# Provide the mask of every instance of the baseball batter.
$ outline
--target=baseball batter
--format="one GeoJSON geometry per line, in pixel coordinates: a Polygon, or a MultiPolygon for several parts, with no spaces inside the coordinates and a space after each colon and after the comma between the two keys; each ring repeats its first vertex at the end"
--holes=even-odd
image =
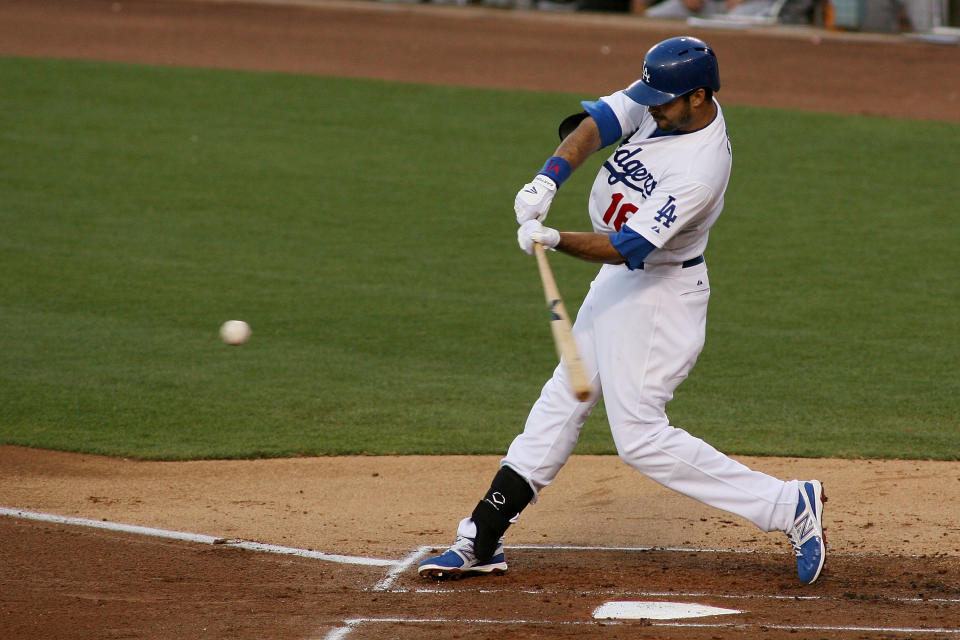
{"type": "Polygon", "coordinates": [[[532,254],[534,242],[582,259],[603,264],[579,310],[572,330],[593,391],[589,400],[580,403],[572,393],[563,362],[557,367],[529,413],[523,432],[513,441],[486,495],[459,525],[455,544],[444,553],[420,563],[419,575],[441,579],[472,573],[502,573],[508,568],[501,540],[508,527],[555,477],[570,456],[591,408],[603,398],[617,451],[626,463],[662,485],[717,508],[742,516],[764,531],[785,531],[793,544],[800,581],[812,584],[819,576],[826,556],[821,517],[825,499],[820,481],[784,481],[746,467],[668,421],[665,406],[691,370],[703,346],[710,286],[704,254],[710,229],[721,214],[733,156],[722,111],[713,94],[721,88],[716,55],[706,43],[693,37],[676,37],[653,46],[645,56],[641,78],[626,89],[584,104],[584,110],[561,123],[561,144],[536,177],[519,191],[515,201],[520,248],[532,254]],[[556,190],[590,154],[619,142],[598,173],[589,196],[589,214],[594,232],[561,232],[543,225],[556,190]]]}

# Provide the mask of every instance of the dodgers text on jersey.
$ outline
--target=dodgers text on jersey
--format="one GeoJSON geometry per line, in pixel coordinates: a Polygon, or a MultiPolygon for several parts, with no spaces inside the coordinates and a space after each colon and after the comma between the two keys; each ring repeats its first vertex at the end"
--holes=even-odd
{"type": "Polygon", "coordinates": [[[641,160],[636,157],[641,153],[642,148],[638,147],[631,151],[620,147],[609,160],[605,161],[603,166],[609,173],[607,181],[611,186],[621,182],[627,187],[638,192],[645,199],[652,194],[657,185],[657,180],[641,160]]]}

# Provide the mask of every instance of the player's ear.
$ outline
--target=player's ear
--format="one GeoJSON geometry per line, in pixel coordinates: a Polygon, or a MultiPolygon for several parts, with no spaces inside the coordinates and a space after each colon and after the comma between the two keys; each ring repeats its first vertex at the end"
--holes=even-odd
{"type": "Polygon", "coordinates": [[[706,101],[706,92],[704,88],[699,88],[688,94],[689,98],[689,102],[693,108],[700,108],[706,101]]]}

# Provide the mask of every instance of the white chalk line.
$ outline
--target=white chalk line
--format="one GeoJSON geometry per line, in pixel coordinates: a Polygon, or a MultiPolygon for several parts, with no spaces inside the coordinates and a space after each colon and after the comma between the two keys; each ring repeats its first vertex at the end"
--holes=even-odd
{"type": "MultiPolygon", "coordinates": [[[[670,592],[638,591],[623,589],[604,589],[602,590],[577,590],[578,594],[602,596],[627,596],[650,597],[691,598],[744,599],[798,601],[816,600],[833,601],[857,600],[843,596],[818,596],[763,594],[733,594],[702,592],[670,592]]],[[[910,604],[938,603],[960,603],[960,598],[908,597],[902,597],[878,595],[869,597],[869,602],[885,601],[910,604]]],[[[569,590],[559,589],[520,590],[514,589],[470,589],[470,593],[488,594],[507,593],[522,593],[532,595],[555,595],[569,593],[569,590]]],[[[436,587],[417,587],[413,588],[397,588],[384,590],[390,593],[412,593],[461,594],[467,590],[436,587]]]]}
{"type": "Polygon", "coordinates": [[[330,631],[324,636],[324,640],[342,640],[348,636],[353,630],[356,624],[348,620],[349,621],[345,621],[345,626],[335,628],[330,631]]]}
{"type": "MultiPolygon", "coordinates": [[[[764,623],[725,622],[721,623],[687,622],[672,622],[647,620],[643,623],[649,626],[660,626],[680,628],[745,628],[760,627],[767,629],[809,631],[835,631],[893,633],[921,633],[960,634],[960,628],[883,627],[832,625],[783,625],[764,623]]],[[[595,626],[599,623],[595,620],[585,621],[562,621],[527,619],[489,619],[427,618],[354,618],[343,621],[347,626],[333,629],[325,636],[325,640],[341,640],[359,624],[411,624],[502,625],[581,626],[586,625],[595,626]]],[[[602,625],[626,624],[615,620],[603,620],[602,625]]]]}
{"type": "MultiPolygon", "coordinates": [[[[661,551],[668,552],[701,553],[743,554],[754,555],[788,555],[792,552],[788,549],[780,550],[764,549],[695,548],[681,547],[647,546],[632,546],[628,547],[606,546],[562,545],[504,545],[506,550],[561,550],[584,551],[637,552],[651,552],[661,551]]],[[[876,553],[830,552],[828,543],[828,557],[850,557],[854,558],[865,557],[892,557],[888,554],[876,553]]],[[[935,557],[927,554],[898,554],[894,557],[916,558],[935,557]]]]}
{"type": "Polygon", "coordinates": [[[433,548],[429,546],[421,546],[416,549],[390,569],[385,577],[378,582],[372,589],[374,591],[385,591],[389,590],[395,580],[411,566],[417,563],[431,552],[433,548]]]}
{"type": "MultiPolygon", "coordinates": [[[[361,624],[455,624],[502,625],[507,624],[530,625],[596,625],[598,621],[568,621],[517,619],[509,620],[437,618],[351,618],[343,621],[343,625],[330,630],[323,640],[344,640],[361,624]]],[[[717,594],[706,592],[663,592],[611,590],[590,590],[579,592],[587,595],[704,598],[794,600],[845,600],[839,597],[763,594],[717,594]]],[[[372,590],[390,593],[420,593],[461,595],[463,591],[438,588],[392,588],[393,582],[410,567],[433,550],[443,548],[434,546],[420,546],[388,572],[387,576],[374,586],[372,590]]],[[[751,624],[746,626],[801,631],[836,631],[890,633],[935,633],[960,634],[960,629],[893,627],[866,627],[848,626],[751,624]]],[[[519,545],[504,547],[508,549],[557,550],[645,551],[740,553],[779,553],[770,551],[647,547],[627,547],[540,545],[519,545]]],[[[744,623],[696,623],[647,621],[650,625],[686,628],[719,628],[742,627],[744,623]]],[[[929,603],[960,602],[960,598],[911,598],[881,597],[886,601],[908,603],[929,603]]],[[[523,593],[537,595],[561,592],[557,590],[477,589],[475,593],[523,593]]],[[[621,621],[604,620],[605,625],[625,624],[621,621]]]]}
{"type": "MultiPolygon", "coordinates": [[[[404,572],[433,549],[440,547],[420,546],[400,561],[375,558],[343,555],[255,542],[106,521],[56,515],[4,507],[0,507],[0,516],[76,526],[80,526],[167,539],[214,545],[356,565],[391,567],[386,576],[373,587],[373,591],[445,593],[450,591],[425,589],[407,590],[391,590],[392,583],[404,572]]],[[[596,625],[595,621],[506,620],[435,618],[355,618],[344,620],[344,626],[334,628],[325,636],[325,640],[344,640],[357,625],[370,623],[475,624],[587,625],[596,625]]],[[[960,629],[930,628],[803,625],[798,626],[763,624],[765,628],[784,630],[839,631],[901,633],[937,633],[960,634],[960,629]]],[[[555,546],[526,545],[509,548],[543,550],[589,550],[634,551],[654,550],[684,552],[765,553],[752,551],[689,549],[683,548],[637,547],[555,546]]],[[[759,594],[733,595],[727,594],[611,591],[607,594],[681,597],[816,599],[818,596],[767,596],[759,594]]],[[[650,621],[653,625],[677,627],[730,627],[729,623],[702,623],[656,622],[650,621]]],[[[960,599],[908,598],[882,598],[888,600],[906,602],[958,602],[960,599]]],[[[544,593],[544,591],[529,591],[526,593],[544,593]]],[[[613,620],[604,624],[619,624],[613,620]]],[[[486,592],[495,592],[499,590],[482,590],[486,592]]]]}
{"type": "MultiPolygon", "coordinates": [[[[485,619],[481,618],[473,619],[441,618],[354,618],[343,621],[347,624],[354,626],[361,624],[372,623],[398,624],[402,623],[417,624],[494,624],[498,625],[517,624],[575,626],[597,626],[597,620],[565,621],[522,619],[485,619]]],[[[615,620],[603,620],[602,625],[616,625],[625,623],[615,620]]]]}
{"type": "MultiPolygon", "coordinates": [[[[358,625],[367,624],[454,624],[460,625],[471,624],[508,625],[506,624],[527,625],[588,626],[595,627],[599,622],[595,620],[585,621],[553,621],[518,619],[508,620],[484,619],[423,618],[422,618],[351,618],[343,621],[345,626],[333,628],[324,636],[324,640],[344,640],[358,625]]],[[[603,620],[601,624],[605,626],[620,625],[624,623],[616,620],[603,620]]]]}
{"type": "MultiPolygon", "coordinates": [[[[505,625],[509,624],[524,625],[587,626],[595,627],[599,622],[595,620],[585,621],[557,621],[517,619],[510,620],[482,619],[425,618],[354,618],[344,620],[344,626],[334,628],[325,635],[323,640],[344,640],[358,625],[367,624],[451,624],[505,625]]],[[[602,620],[604,626],[620,625],[624,622],[615,620],[602,620]]]]}
{"type": "Polygon", "coordinates": [[[167,539],[222,546],[283,555],[288,555],[337,563],[371,566],[393,566],[397,564],[397,560],[342,555],[241,540],[223,538],[201,534],[183,532],[97,520],[64,516],[0,507],[0,516],[8,516],[23,519],[76,526],[81,526],[167,539]]]}

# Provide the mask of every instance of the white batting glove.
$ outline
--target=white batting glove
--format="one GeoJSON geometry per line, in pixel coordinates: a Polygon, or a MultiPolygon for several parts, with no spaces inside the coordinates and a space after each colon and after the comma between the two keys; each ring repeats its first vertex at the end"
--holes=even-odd
{"type": "Polygon", "coordinates": [[[557,190],[557,185],[555,181],[545,175],[539,174],[531,182],[526,184],[517,194],[514,207],[518,224],[522,224],[530,220],[542,221],[546,219],[553,198],[557,190]]]}
{"type": "Polygon", "coordinates": [[[522,224],[518,231],[518,243],[521,249],[529,255],[533,255],[534,251],[534,244],[539,243],[550,249],[554,249],[560,243],[560,232],[555,229],[543,226],[538,220],[528,220],[522,224]]]}

